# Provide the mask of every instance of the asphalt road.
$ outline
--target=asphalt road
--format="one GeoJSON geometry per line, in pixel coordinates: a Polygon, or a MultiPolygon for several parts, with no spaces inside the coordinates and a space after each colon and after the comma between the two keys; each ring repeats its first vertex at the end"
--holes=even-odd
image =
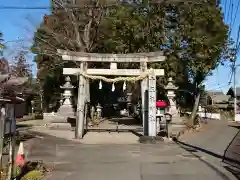
{"type": "Polygon", "coordinates": [[[236,180],[237,178],[224,168],[220,159],[194,148],[187,146],[193,145],[207,149],[218,154],[223,154],[225,148],[235,134],[234,130],[225,123],[215,121],[210,123],[208,128],[203,131],[186,136],[181,139],[186,145],[179,144],[174,142],[168,143],[150,144],[123,144],[119,145],[115,144],[93,145],[89,145],[38,133],[38,137],[30,140],[27,144],[27,158],[34,160],[41,160],[50,165],[54,166],[54,171],[46,178],[53,180],[102,180],[163,180],[236,180]]]}

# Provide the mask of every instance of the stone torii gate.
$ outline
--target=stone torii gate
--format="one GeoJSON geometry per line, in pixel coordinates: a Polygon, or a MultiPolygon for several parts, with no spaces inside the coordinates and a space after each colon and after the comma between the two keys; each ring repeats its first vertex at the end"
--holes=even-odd
{"type": "Polygon", "coordinates": [[[143,127],[145,136],[156,137],[157,134],[156,125],[156,76],[164,76],[164,69],[147,69],[147,63],[160,62],[165,60],[165,57],[162,52],[139,53],[125,54],[105,54],[91,53],[75,52],[62,50],[58,50],[58,52],[62,57],[63,61],[73,61],[80,62],[80,68],[63,68],[63,75],[78,75],[79,77],[78,101],[77,112],[76,129],[75,134],[76,138],[83,138],[84,132],[85,113],[84,112],[85,107],[85,103],[90,100],[89,83],[89,78],[95,79],[101,76],[120,76],[135,77],[139,80],[142,80],[141,85],[142,107],[143,127]],[[86,66],[88,62],[110,62],[110,69],[90,69],[86,66]],[[117,69],[117,63],[136,63],[140,63],[140,69],[117,69]]]}

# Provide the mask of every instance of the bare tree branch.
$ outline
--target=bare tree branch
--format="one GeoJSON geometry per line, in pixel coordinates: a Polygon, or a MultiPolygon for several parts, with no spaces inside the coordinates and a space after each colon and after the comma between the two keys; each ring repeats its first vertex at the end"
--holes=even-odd
{"type": "Polygon", "coordinates": [[[79,31],[79,29],[76,17],[75,16],[73,10],[70,10],[72,9],[66,7],[65,5],[67,4],[62,2],[64,1],[60,0],[54,0],[55,3],[64,9],[66,13],[70,13],[71,17],[71,22],[74,28],[75,33],[76,37],[77,45],[79,49],[79,50],[83,50],[84,48],[83,41],[82,43],[81,37],[79,31]]]}

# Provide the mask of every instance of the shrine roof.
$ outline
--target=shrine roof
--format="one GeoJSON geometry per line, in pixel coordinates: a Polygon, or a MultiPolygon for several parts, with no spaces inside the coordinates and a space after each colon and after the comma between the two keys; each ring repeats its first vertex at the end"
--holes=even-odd
{"type": "Polygon", "coordinates": [[[24,83],[27,82],[28,78],[26,77],[18,77],[14,76],[9,73],[9,65],[7,60],[3,58],[1,58],[0,61],[0,101],[1,103],[5,102],[12,103],[19,103],[24,101],[24,99],[18,96],[21,95],[23,95],[17,91],[20,91],[24,83]]]}
{"type": "Polygon", "coordinates": [[[1,74],[0,76],[0,80],[1,88],[12,88],[13,90],[14,86],[20,86],[24,84],[26,81],[27,83],[28,78],[26,77],[18,77],[12,76],[9,74],[1,74]]]}
{"type": "Polygon", "coordinates": [[[20,103],[24,101],[24,99],[18,96],[22,93],[17,92],[26,81],[27,83],[28,78],[24,77],[18,77],[12,76],[9,74],[0,74],[0,103],[20,103]]]}
{"type": "Polygon", "coordinates": [[[5,96],[2,98],[0,98],[0,103],[17,103],[15,104],[20,103],[21,103],[25,101],[23,98],[16,96],[5,96]]]}

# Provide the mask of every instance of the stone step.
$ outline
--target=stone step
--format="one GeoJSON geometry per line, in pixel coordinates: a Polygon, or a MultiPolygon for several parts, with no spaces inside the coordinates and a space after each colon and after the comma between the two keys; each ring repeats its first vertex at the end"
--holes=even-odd
{"type": "Polygon", "coordinates": [[[123,132],[119,133],[115,132],[107,133],[109,132],[100,132],[102,133],[94,132],[88,132],[80,142],[84,144],[135,144],[139,143],[139,137],[133,134],[134,133],[123,132]]]}
{"type": "Polygon", "coordinates": [[[72,130],[70,131],[74,130],[74,127],[70,126],[72,125],[68,123],[52,123],[48,125],[49,130],[50,129],[65,130],[72,130]]]}

